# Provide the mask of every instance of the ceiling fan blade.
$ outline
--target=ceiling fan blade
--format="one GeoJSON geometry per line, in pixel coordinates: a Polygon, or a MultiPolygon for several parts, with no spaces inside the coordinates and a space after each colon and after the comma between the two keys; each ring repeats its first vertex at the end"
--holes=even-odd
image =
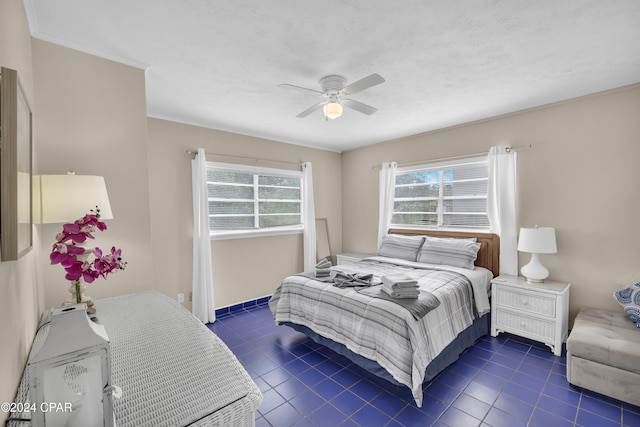
{"type": "Polygon", "coordinates": [[[308,93],[312,93],[316,95],[323,95],[323,93],[319,91],[312,89],[307,88],[289,84],[279,84],[278,87],[292,89],[305,92],[308,93]]]}
{"type": "Polygon", "coordinates": [[[343,93],[348,95],[357,93],[368,88],[385,82],[386,79],[375,73],[368,76],[348,85],[342,89],[343,93]]]}
{"type": "Polygon", "coordinates": [[[321,108],[325,105],[325,104],[324,100],[312,106],[306,110],[302,112],[295,117],[299,118],[303,118],[306,117],[317,110],[321,108]]]}
{"type": "Polygon", "coordinates": [[[377,108],[375,108],[366,104],[350,99],[346,99],[342,101],[343,105],[356,110],[364,114],[369,115],[374,114],[377,110],[377,108]]]}

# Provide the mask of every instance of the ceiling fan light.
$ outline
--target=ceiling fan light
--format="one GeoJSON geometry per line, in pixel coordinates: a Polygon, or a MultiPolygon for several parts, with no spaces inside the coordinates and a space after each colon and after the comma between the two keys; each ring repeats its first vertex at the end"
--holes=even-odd
{"type": "Polygon", "coordinates": [[[336,102],[329,102],[324,105],[323,110],[326,117],[330,119],[334,119],[340,117],[342,114],[343,108],[341,104],[336,102]]]}

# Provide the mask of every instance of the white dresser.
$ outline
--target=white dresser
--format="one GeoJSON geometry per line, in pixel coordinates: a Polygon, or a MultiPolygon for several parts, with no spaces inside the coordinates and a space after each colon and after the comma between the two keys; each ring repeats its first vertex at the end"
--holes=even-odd
{"type": "Polygon", "coordinates": [[[560,356],[562,351],[562,343],[567,339],[568,333],[569,292],[570,284],[548,281],[542,283],[528,283],[525,278],[517,276],[501,275],[492,280],[491,321],[491,334],[494,338],[501,332],[507,332],[541,342],[549,346],[556,356],[560,356]]]}

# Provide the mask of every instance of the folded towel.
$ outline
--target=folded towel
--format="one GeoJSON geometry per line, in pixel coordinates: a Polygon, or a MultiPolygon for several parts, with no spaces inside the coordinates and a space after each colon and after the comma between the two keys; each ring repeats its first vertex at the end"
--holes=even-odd
{"type": "Polygon", "coordinates": [[[394,273],[382,277],[382,291],[393,298],[405,299],[403,298],[417,298],[420,294],[418,281],[403,273],[394,273]]]}
{"type": "Polygon", "coordinates": [[[332,265],[331,258],[327,256],[323,258],[317,263],[315,267],[316,277],[328,277],[330,274],[330,268],[332,265]]]}
{"type": "Polygon", "coordinates": [[[328,269],[316,269],[316,275],[324,277],[329,276],[330,272],[330,270],[328,269]]]}
{"type": "Polygon", "coordinates": [[[418,288],[419,286],[417,281],[413,282],[401,283],[402,284],[386,282],[384,280],[381,282],[391,290],[403,290],[407,289],[410,290],[418,288]]]}
{"type": "Polygon", "coordinates": [[[327,256],[319,260],[317,264],[314,266],[317,268],[328,268],[332,266],[331,258],[327,256]]]}
{"type": "Polygon", "coordinates": [[[418,298],[420,294],[419,287],[411,290],[395,290],[389,288],[383,284],[381,288],[383,292],[393,298],[400,299],[418,298]]]}
{"type": "Polygon", "coordinates": [[[398,273],[386,275],[381,277],[383,284],[387,285],[390,289],[407,288],[415,288],[418,284],[417,280],[414,279],[407,275],[403,273],[398,273]]]}

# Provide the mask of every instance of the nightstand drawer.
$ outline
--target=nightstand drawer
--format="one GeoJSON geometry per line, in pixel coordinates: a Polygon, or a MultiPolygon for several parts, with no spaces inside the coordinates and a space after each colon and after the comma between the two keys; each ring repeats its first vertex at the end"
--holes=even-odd
{"type": "Polygon", "coordinates": [[[533,337],[534,336],[542,338],[546,340],[555,340],[555,322],[551,321],[547,321],[530,317],[516,313],[502,310],[498,312],[496,317],[497,327],[506,331],[515,332],[521,332],[523,336],[533,337]]]}
{"type": "Polygon", "coordinates": [[[496,304],[502,306],[525,311],[532,313],[539,314],[555,318],[556,314],[556,299],[554,298],[542,296],[538,293],[532,293],[516,291],[499,286],[494,294],[496,304]]]}

